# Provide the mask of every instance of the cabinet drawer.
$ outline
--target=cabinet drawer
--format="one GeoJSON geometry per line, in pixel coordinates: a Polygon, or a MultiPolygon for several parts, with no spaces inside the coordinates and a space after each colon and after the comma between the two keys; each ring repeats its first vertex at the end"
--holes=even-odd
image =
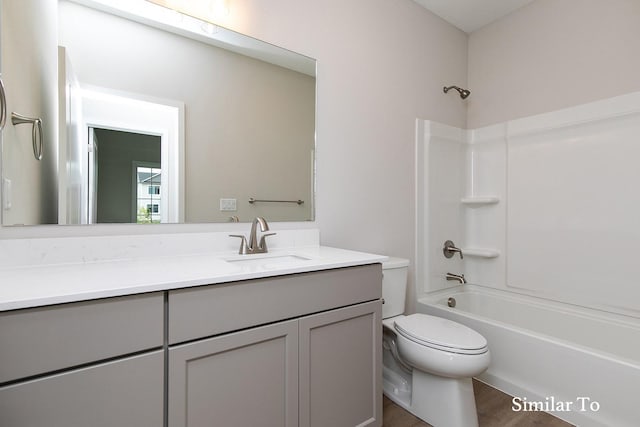
{"type": "Polygon", "coordinates": [[[164,302],[162,292],[135,296],[121,297],[12,311],[0,313],[0,383],[145,350],[163,346],[163,324],[164,302]]]}
{"type": "Polygon", "coordinates": [[[169,343],[173,344],[299,316],[381,298],[382,273],[380,264],[360,266],[229,283],[173,291],[169,292],[169,343]]]}
{"type": "Polygon", "coordinates": [[[163,425],[163,415],[164,395],[163,388],[164,352],[160,350],[149,353],[37,379],[0,388],[0,425],[18,427],[44,426],[49,427],[112,427],[116,426],[157,427],[163,425]]]}

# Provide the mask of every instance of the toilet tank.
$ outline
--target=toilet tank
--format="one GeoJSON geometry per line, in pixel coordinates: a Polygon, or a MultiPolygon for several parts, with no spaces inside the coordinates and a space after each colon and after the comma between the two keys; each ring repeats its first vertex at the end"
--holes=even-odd
{"type": "Polygon", "coordinates": [[[382,295],[384,302],[382,309],[382,315],[383,319],[403,314],[405,310],[405,302],[407,286],[407,280],[409,260],[400,258],[390,258],[382,263],[383,276],[382,283],[382,295]]]}

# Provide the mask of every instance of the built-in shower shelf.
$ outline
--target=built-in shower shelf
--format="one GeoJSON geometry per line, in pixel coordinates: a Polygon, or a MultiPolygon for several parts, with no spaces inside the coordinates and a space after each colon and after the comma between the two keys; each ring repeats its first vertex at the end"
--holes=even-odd
{"type": "Polygon", "coordinates": [[[470,197],[466,197],[461,199],[461,203],[468,206],[473,207],[495,204],[499,203],[499,198],[495,196],[474,196],[470,197]]]}
{"type": "Polygon", "coordinates": [[[484,258],[495,258],[501,254],[498,250],[486,248],[462,248],[462,252],[464,256],[484,258]]]}

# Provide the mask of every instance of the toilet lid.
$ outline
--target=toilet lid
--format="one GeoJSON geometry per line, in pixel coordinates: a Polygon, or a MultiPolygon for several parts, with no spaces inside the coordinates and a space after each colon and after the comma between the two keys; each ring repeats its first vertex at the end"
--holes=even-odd
{"type": "Polygon", "coordinates": [[[411,315],[402,317],[395,320],[395,328],[397,332],[406,338],[417,343],[442,350],[458,353],[469,354],[475,354],[487,352],[487,342],[485,338],[477,332],[463,325],[444,318],[437,317],[424,314],[413,314],[411,315]]]}

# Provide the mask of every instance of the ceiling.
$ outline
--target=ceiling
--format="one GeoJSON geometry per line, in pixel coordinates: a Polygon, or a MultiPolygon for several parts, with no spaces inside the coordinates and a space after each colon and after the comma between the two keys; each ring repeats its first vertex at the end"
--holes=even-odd
{"type": "Polygon", "coordinates": [[[529,3],[534,0],[413,0],[416,2],[453,25],[465,32],[470,33],[516,10],[529,3]]]}

